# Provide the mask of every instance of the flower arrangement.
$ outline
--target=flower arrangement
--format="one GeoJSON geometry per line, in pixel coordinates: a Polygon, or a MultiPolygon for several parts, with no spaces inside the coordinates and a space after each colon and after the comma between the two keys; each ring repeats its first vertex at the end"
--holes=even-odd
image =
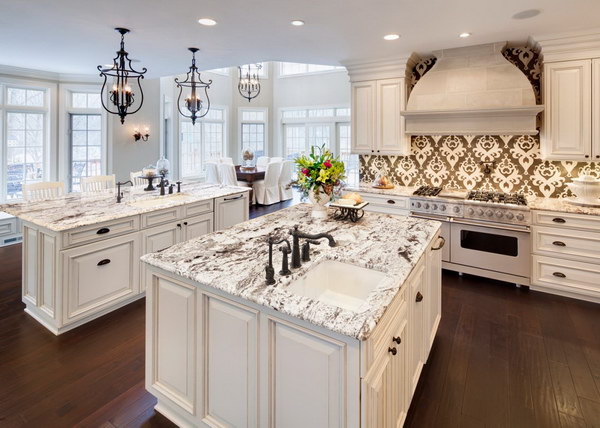
{"type": "Polygon", "coordinates": [[[340,185],[345,178],[345,164],[336,157],[323,145],[322,147],[311,147],[310,155],[303,155],[296,158],[295,161],[298,172],[296,183],[306,197],[312,191],[317,201],[319,201],[321,191],[332,197],[334,187],[340,185]]]}

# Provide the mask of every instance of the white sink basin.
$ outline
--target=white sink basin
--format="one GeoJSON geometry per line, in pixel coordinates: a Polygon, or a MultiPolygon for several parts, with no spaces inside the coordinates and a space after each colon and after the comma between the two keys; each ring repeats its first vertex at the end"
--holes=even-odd
{"type": "Polygon", "coordinates": [[[134,201],[128,202],[129,205],[136,207],[144,208],[158,206],[170,203],[190,201],[194,199],[194,196],[189,194],[183,193],[175,193],[177,194],[168,195],[147,199],[142,199],[134,201]]]}
{"type": "Polygon", "coordinates": [[[386,277],[384,273],[338,261],[326,260],[309,270],[305,276],[294,281],[289,285],[288,289],[291,293],[304,296],[344,309],[356,312],[371,292],[386,277]]]}

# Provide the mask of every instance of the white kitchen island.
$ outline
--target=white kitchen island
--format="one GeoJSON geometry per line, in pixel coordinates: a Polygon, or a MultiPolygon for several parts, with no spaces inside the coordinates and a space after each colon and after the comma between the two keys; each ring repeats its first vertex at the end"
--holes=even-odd
{"type": "Polygon", "coordinates": [[[118,204],[114,192],[92,195],[72,194],[56,199],[3,205],[0,209],[23,220],[23,259],[22,299],[26,306],[25,311],[56,335],[69,330],[145,296],[145,273],[139,261],[140,255],[161,250],[170,246],[217,230],[221,230],[248,219],[248,188],[197,184],[183,184],[182,192],[160,196],[158,192],[133,191],[125,187],[123,200],[118,204]]]}
{"type": "MultiPolygon", "coordinates": [[[[441,255],[440,222],[405,217],[368,213],[356,224],[311,219],[309,205],[299,205],[141,257],[147,265],[146,366],[146,388],[158,398],[157,410],[180,426],[291,427],[358,427],[381,428],[402,426],[423,365],[427,360],[440,320],[441,306],[441,255]],[[276,284],[266,285],[265,268],[268,258],[267,235],[291,238],[288,231],[296,225],[309,234],[329,233],[338,245],[329,247],[326,240],[311,247],[310,258],[288,276],[275,275],[276,284]],[[324,287],[323,294],[315,293],[315,288],[324,287]]],[[[282,252],[276,249],[273,259],[276,273],[281,268],[282,252]]]]}

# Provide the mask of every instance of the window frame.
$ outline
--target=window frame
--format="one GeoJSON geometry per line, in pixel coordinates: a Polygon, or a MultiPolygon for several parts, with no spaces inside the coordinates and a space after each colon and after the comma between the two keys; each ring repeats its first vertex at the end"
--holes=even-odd
{"type": "Polygon", "coordinates": [[[336,67],[329,70],[313,71],[308,71],[308,67],[311,65],[324,65],[322,64],[294,63],[292,62],[278,62],[277,73],[277,78],[289,78],[306,76],[310,76],[324,74],[328,74],[342,72],[347,72],[346,68],[342,66],[330,66],[332,67],[336,67]],[[283,73],[283,68],[284,64],[298,64],[306,66],[307,71],[301,73],[287,74],[283,73]]]}
{"type": "Polygon", "coordinates": [[[237,123],[238,135],[236,147],[239,154],[242,150],[242,130],[243,124],[264,124],[264,156],[269,156],[270,151],[269,148],[269,107],[239,107],[237,114],[237,123]],[[264,115],[264,120],[243,120],[243,112],[262,112],[264,115]]]}

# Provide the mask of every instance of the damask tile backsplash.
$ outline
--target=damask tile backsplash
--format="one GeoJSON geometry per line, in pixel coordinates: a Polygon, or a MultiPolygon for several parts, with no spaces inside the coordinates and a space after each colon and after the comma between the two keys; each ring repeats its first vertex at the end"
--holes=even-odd
{"type": "Polygon", "coordinates": [[[505,192],[520,192],[530,195],[549,197],[561,197],[572,196],[566,185],[574,177],[587,173],[600,179],[600,162],[548,161],[543,161],[540,157],[540,147],[539,136],[492,136],[488,135],[472,136],[412,136],[411,156],[382,156],[360,155],[360,181],[370,183],[381,169],[396,185],[411,186],[430,185],[443,187],[449,189],[472,189],[493,190],[505,192]],[[494,166],[489,174],[484,174],[484,166],[480,162],[493,162],[494,166]]]}

